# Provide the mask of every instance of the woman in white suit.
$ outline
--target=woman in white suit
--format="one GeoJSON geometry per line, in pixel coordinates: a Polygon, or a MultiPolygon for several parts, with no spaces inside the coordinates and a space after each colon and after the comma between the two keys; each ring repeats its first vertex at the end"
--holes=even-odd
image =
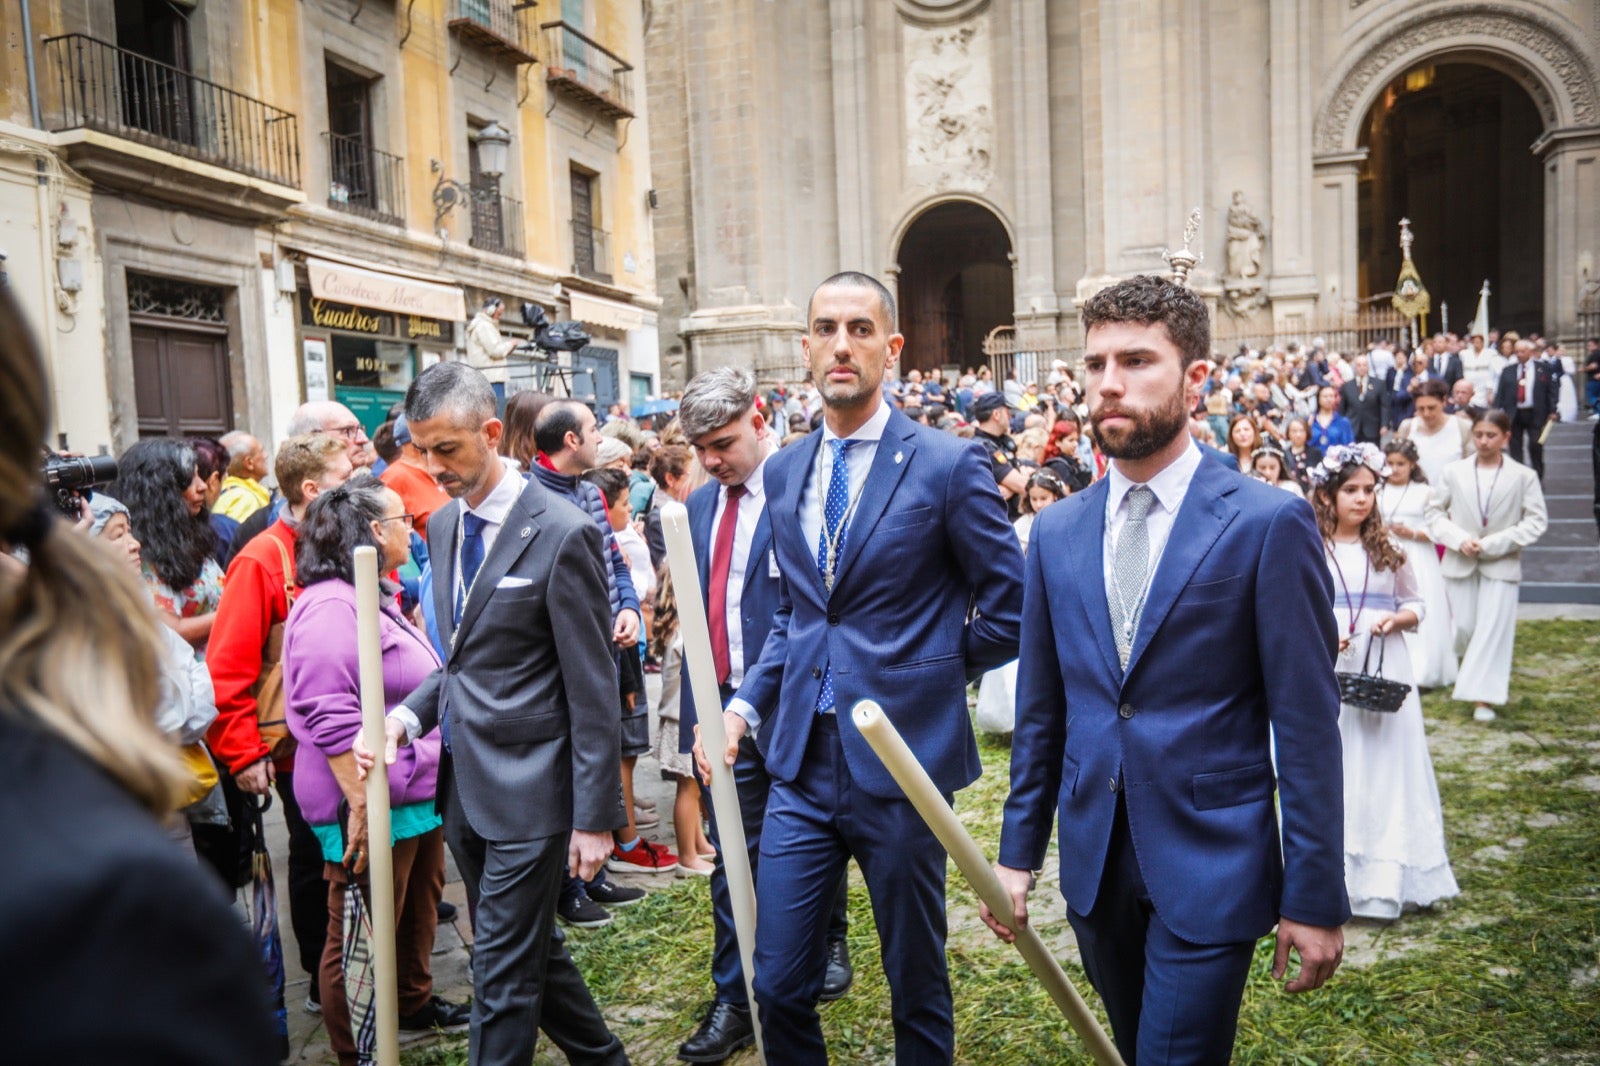
{"type": "Polygon", "coordinates": [[[1476,455],[1450,464],[1431,495],[1426,514],[1430,534],[1447,549],[1441,564],[1455,623],[1456,649],[1463,655],[1453,695],[1454,700],[1475,703],[1474,719],[1492,722],[1496,706],[1507,702],[1523,548],[1537,541],[1547,529],[1547,507],[1537,477],[1531,469],[1502,454],[1510,438],[1510,420],[1502,411],[1492,410],[1479,416],[1472,428],[1476,455]]]}

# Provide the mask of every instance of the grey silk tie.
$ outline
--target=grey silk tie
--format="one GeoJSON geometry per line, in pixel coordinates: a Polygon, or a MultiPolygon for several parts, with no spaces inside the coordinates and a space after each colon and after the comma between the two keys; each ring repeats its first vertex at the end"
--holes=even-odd
{"type": "Polygon", "coordinates": [[[1134,485],[1127,493],[1128,514],[1117,539],[1113,562],[1113,580],[1109,605],[1120,664],[1126,670],[1142,610],[1149,567],[1149,541],[1147,515],[1155,499],[1153,492],[1146,485],[1134,485]]]}

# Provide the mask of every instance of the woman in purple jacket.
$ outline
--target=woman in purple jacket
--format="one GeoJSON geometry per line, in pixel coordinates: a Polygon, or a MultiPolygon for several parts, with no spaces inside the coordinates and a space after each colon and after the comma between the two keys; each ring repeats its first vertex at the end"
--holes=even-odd
{"type": "MultiPolygon", "coordinates": [[[[289,728],[300,744],[293,787],[297,801],[322,846],[329,889],[329,930],[320,973],[321,1003],[329,1038],[342,1064],[357,1062],[355,1043],[351,1036],[341,962],[345,892],[352,881],[365,882],[366,838],[365,785],[358,781],[351,745],[362,725],[352,551],[363,544],[378,548],[381,572],[389,573],[407,560],[411,524],[399,495],[365,475],[315,497],[299,529],[295,557],[300,591],[286,622],[283,658],[289,728]],[[348,819],[341,818],[341,800],[348,804],[348,819]]],[[[441,742],[436,731],[406,746],[389,770],[401,1029],[459,1028],[468,1022],[468,1007],[434,997],[429,963],[444,880],[443,829],[434,803],[441,742]]],[[[385,705],[392,709],[439,665],[427,638],[404,619],[396,607],[397,586],[386,584],[380,624],[385,705]]]]}

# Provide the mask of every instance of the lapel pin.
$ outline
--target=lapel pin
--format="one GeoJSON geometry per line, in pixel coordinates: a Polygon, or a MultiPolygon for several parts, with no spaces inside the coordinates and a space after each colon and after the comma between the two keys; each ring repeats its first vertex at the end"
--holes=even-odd
{"type": "Polygon", "coordinates": [[[520,530],[519,536],[524,539],[528,538],[531,534],[531,528],[526,526],[520,530]]]}
{"type": "Polygon", "coordinates": [[[894,463],[898,465],[902,462],[903,458],[903,452],[897,451],[894,457],[894,463]]]}

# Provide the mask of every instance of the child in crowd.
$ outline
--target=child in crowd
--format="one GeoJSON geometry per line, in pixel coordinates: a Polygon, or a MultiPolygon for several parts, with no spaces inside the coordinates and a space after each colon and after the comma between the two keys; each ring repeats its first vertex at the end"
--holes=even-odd
{"type": "MultiPolygon", "coordinates": [[[[616,831],[617,845],[607,868],[620,872],[669,873],[676,869],[678,858],[669,851],[640,837],[637,830],[659,825],[659,817],[653,810],[636,803],[634,773],[638,757],[650,750],[647,701],[644,681],[643,660],[636,648],[622,648],[618,650],[619,684],[622,703],[621,754],[622,782],[628,827],[616,831]]],[[[586,471],[584,477],[599,489],[606,505],[608,519],[614,532],[618,533],[616,550],[621,551],[621,531],[631,526],[631,511],[628,498],[628,475],[611,467],[586,471]]],[[[637,589],[646,575],[641,573],[634,581],[637,589]]],[[[632,577],[634,562],[626,556],[632,577]]]]}
{"type": "Polygon", "coordinates": [[[1296,481],[1290,476],[1284,453],[1273,444],[1265,444],[1253,453],[1251,460],[1253,476],[1266,483],[1282,489],[1298,497],[1304,498],[1304,492],[1296,481]]]}
{"type": "Polygon", "coordinates": [[[662,663],[662,683],[655,753],[660,763],[663,779],[677,782],[673,811],[680,876],[710,876],[714,867],[708,859],[715,854],[702,825],[699,788],[692,755],[680,752],[680,717],[683,645],[679,630],[679,618],[670,573],[664,569],[661,575],[654,608],[655,624],[651,636],[651,654],[662,663]]]}
{"type": "Polygon", "coordinates": [[[1503,454],[1511,433],[1510,417],[1498,409],[1479,414],[1472,427],[1475,456],[1448,464],[1426,507],[1429,534],[1447,548],[1441,564],[1455,626],[1455,647],[1462,657],[1452,698],[1475,703],[1474,719],[1484,722],[1495,720],[1495,706],[1506,703],[1514,644],[1516,615],[1521,574],[1520,551],[1540,538],[1548,527],[1546,505],[1538,479],[1531,469],[1503,454]]]}
{"type": "Polygon", "coordinates": [[[1389,532],[1405,553],[1426,609],[1409,643],[1415,682],[1421,688],[1435,688],[1453,683],[1457,675],[1449,608],[1442,571],[1432,537],[1427,531],[1425,514],[1430,487],[1413,440],[1392,438],[1383,450],[1391,472],[1378,493],[1378,507],[1389,532]]]}
{"type": "MultiPolygon", "coordinates": [[[[1426,907],[1459,893],[1445,850],[1441,808],[1417,692],[1412,685],[1394,714],[1341,704],[1339,726],[1343,755],[1346,881],[1353,915],[1392,921],[1408,907],[1426,907]]],[[[1386,679],[1411,684],[1411,665],[1402,634],[1423,616],[1425,608],[1404,553],[1392,541],[1376,505],[1379,479],[1390,473],[1382,453],[1374,444],[1335,445],[1312,471],[1312,500],[1334,583],[1340,674],[1381,672],[1386,679]]]]}

